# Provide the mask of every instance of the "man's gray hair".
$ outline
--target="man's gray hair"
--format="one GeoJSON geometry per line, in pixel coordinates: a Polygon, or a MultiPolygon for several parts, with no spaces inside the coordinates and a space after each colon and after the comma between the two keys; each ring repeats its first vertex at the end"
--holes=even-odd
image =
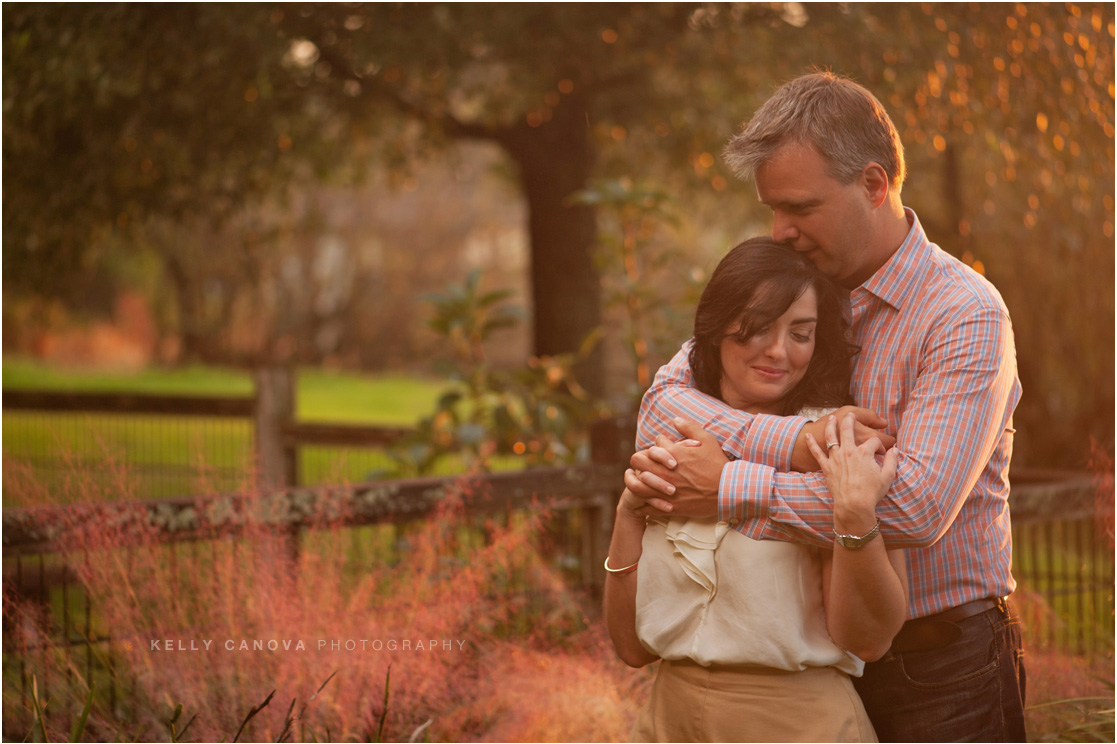
{"type": "Polygon", "coordinates": [[[740,134],[730,140],[722,153],[726,163],[742,178],[753,178],[757,169],[788,144],[804,144],[813,148],[827,161],[831,175],[841,183],[848,184],[857,178],[868,163],[877,162],[885,171],[893,188],[899,191],[906,175],[902,145],[896,129],[881,103],[865,88],[849,79],[829,72],[816,72],[795,79],[779,88],[773,96],[759,108],[740,134]]]}

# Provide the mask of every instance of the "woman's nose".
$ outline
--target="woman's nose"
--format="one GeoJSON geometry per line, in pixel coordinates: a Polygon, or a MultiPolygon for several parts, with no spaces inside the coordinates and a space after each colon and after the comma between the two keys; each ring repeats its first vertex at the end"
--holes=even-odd
{"type": "Polygon", "coordinates": [[[786,352],[782,336],[777,335],[766,347],[765,352],[770,358],[777,359],[782,359],[786,352]]]}

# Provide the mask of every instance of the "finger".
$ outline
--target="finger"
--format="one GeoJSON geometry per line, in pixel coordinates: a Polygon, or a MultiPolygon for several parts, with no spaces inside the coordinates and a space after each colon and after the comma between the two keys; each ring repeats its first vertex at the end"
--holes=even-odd
{"type": "Polygon", "coordinates": [[[703,429],[701,425],[691,420],[680,417],[676,417],[673,422],[676,429],[684,438],[701,442],[707,442],[716,443],[717,439],[703,429]]]}
{"type": "Polygon", "coordinates": [[[890,484],[894,481],[897,472],[898,464],[898,450],[894,448],[888,450],[885,454],[882,466],[882,473],[888,480],[890,484]]]}
{"type": "Polygon", "coordinates": [[[655,446],[665,448],[676,441],[664,434],[661,434],[656,437],[655,442],[655,446]]]}
{"type": "Polygon", "coordinates": [[[858,424],[856,430],[857,438],[859,445],[872,441],[879,443],[879,447],[874,451],[882,452],[894,446],[896,442],[896,438],[883,432],[858,424]]]}
{"type": "Polygon", "coordinates": [[[859,428],[856,433],[856,438],[860,441],[858,446],[863,446],[875,454],[883,454],[887,449],[881,439],[883,435],[876,430],[868,428],[858,424],[859,428]]]}
{"type": "Polygon", "coordinates": [[[827,456],[819,446],[817,442],[811,434],[808,431],[805,435],[808,447],[811,453],[819,464],[820,466],[825,464],[827,460],[827,456]]]}
{"type": "Polygon", "coordinates": [[[660,446],[655,446],[644,452],[652,460],[668,468],[676,468],[677,462],[668,450],[660,446]]]}
{"type": "Polygon", "coordinates": [[[641,482],[634,471],[629,470],[624,473],[624,483],[626,488],[638,502],[642,505],[650,499],[662,496],[641,482]]]}
{"type": "Polygon", "coordinates": [[[887,426],[887,421],[875,412],[866,408],[854,406],[845,406],[838,412],[841,416],[847,413],[852,413],[859,423],[874,429],[880,429],[887,426]]]}
{"type": "Polygon", "coordinates": [[[854,427],[856,420],[854,414],[850,413],[842,418],[840,425],[840,442],[842,446],[852,448],[857,446],[856,437],[854,431],[854,427]]]}
{"type": "Polygon", "coordinates": [[[652,488],[643,482],[635,471],[631,469],[627,469],[624,474],[624,483],[631,493],[639,499],[648,502],[655,502],[668,505],[663,511],[671,511],[672,506],[661,498],[664,494],[652,488]]]}
{"type": "Polygon", "coordinates": [[[657,496],[656,492],[645,484],[640,479],[636,470],[630,469],[626,469],[623,477],[625,488],[640,500],[645,501],[650,498],[657,496]]]}
{"type": "Polygon", "coordinates": [[[637,512],[646,516],[658,516],[670,513],[674,507],[670,502],[657,498],[651,498],[646,501],[644,506],[640,507],[637,512]]]}
{"type": "Polygon", "coordinates": [[[825,441],[828,455],[830,450],[830,443],[839,442],[836,417],[832,414],[827,417],[825,432],[825,441]]]}
{"type": "Polygon", "coordinates": [[[638,471],[648,471],[653,472],[663,477],[669,476],[672,470],[652,457],[649,450],[642,450],[633,454],[630,458],[630,467],[638,471]]]}
{"type": "Polygon", "coordinates": [[[674,485],[653,473],[646,471],[637,473],[637,477],[646,485],[659,493],[669,495],[673,495],[676,489],[674,485]]]}

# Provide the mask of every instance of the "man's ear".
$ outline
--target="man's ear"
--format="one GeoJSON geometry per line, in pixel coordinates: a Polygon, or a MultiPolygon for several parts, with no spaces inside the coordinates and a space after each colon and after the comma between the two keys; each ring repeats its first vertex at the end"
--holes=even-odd
{"type": "Polygon", "coordinates": [[[890,188],[890,182],[886,172],[881,165],[875,162],[871,162],[863,169],[860,179],[861,185],[873,208],[880,207],[887,198],[890,188]]]}

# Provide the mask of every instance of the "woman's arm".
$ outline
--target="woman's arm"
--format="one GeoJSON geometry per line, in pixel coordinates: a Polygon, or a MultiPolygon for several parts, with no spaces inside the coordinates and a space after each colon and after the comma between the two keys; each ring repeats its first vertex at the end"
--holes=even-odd
{"type": "MultiPolygon", "coordinates": [[[[620,573],[607,572],[604,593],[604,610],[611,639],[618,655],[628,666],[641,667],[659,659],[642,645],[636,633],[636,608],[637,570],[620,573]]],[[[616,518],[608,555],[608,566],[613,569],[622,569],[637,564],[642,554],[642,541],[646,525],[645,517],[635,513],[635,509],[644,504],[626,488],[618,504],[616,518]]]]}
{"type": "MultiPolygon", "coordinates": [[[[879,535],[858,549],[845,548],[836,540],[831,554],[823,554],[823,592],[828,629],[834,641],[865,661],[873,661],[884,655],[905,620],[908,597],[906,565],[903,551],[888,551],[879,535]]],[[[822,468],[834,505],[834,531],[839,534],[864,536],[876,526],[875,509],[895,477],[897,457],[894,449],[885,454],[883,466],[877,466],[875,455],[880,450],[870,442],[857,447],[854,436],[852,415],[843,418],[839,437],[834,417],[830,416],[825,429],[827,442],[841,442],[824,452],[812,436],[808,436],[809,446],[822,468]]]]}

